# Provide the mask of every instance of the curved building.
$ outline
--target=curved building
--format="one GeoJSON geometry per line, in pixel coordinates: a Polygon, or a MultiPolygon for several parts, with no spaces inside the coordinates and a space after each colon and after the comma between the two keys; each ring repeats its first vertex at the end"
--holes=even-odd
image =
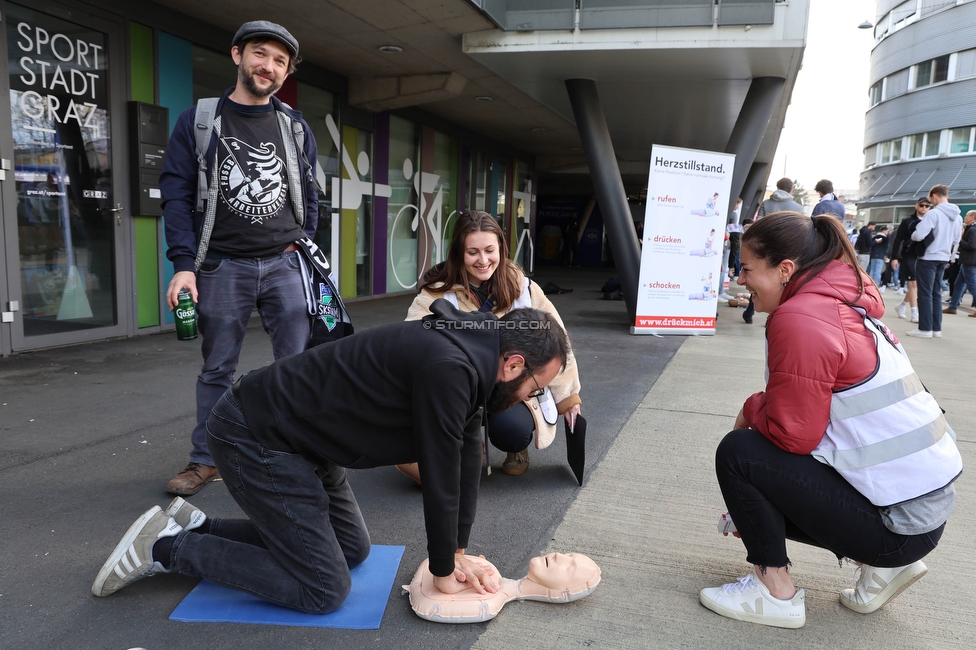
{"type": "Polygon", "coordinates": [[[859,179],[858,226],[870,220],[882,224],[896,224],[912,212],[916,198],[925,194],[935,183],[950,185],[950,200],[965,210],[976,208],[976,104],[971,100],[976,94],[976,2],[969,0],[878,0],[874,32],[876,44],[872,52],[868,110],[866,116],[864,147],[864,169],[859,179]]]}

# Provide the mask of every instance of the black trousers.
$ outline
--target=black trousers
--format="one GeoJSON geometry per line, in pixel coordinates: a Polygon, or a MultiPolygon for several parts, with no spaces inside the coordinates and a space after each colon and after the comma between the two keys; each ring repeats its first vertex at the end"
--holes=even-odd
{"type": "Polygon", "coordinates": [[[876,567],[900,567],[917,561],[933,550],[941,537],[945,524],[928,533],[910,536],[894,533],[886,528],[878,508],[856,490],[834,469],[808,455],[795,454],[782,450],[757,431],[750,429],[737,429],[726,435],[716,451],[716,474],[726,505],[746,547],[748,562],[763,567],[783,567],[790,564],[786,548],[787,539],[827,549],[839,558],[844,557],[876,567]]]}

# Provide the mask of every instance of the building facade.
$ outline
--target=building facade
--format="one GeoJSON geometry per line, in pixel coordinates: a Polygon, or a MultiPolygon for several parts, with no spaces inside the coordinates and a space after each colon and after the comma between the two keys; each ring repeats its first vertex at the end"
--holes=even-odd
{"type": "Polygon", "coordinates": [[[167,330],[174,325],[163,295],[174,270],[167,259],[157,180],[166,139],[179,113],[204,97],[219,96],[237,77],[228,52],[233,32],[245,20],[268,19],[283,23],[300,40],[304,61],[276,96],[304,113],[317,142],[320,215],[316,240],[329,254],[343,297],[353,299],[416,291],[419,276],[443,258],[457,212],[475,208],[495,215],[508,235],[513,258],[530,270],[541,247],[549,249],[564,220],[592,219],[600,230],[579,230],[602,253],[613,213],[589,179],[593,164],[566,91],[565,80],[575,75],[592,78],[604,96],[611,154],[621,186],[637,196],[646,180],[651,143],[741,152],[740,182],[754,194],[764,185],[802,53],[806,29],[807,0],[690,0],[679,5],[661,0],[584,2],[582,12],[576,0],[396,0],[240,3],[233,0],[145,0],[41,0],[31,3],[0,0],[0,46],[8,53],[8,73],[0,82],[11,101],[0,104],[0,354],[167,330]],[[535,221],[541,195],[550,201],[546,234],[535,221]],[[672,95],[669,102],[654,101],[663,91],[672,95]]]}
{"type": "Polygon", "coordinates": [[[971,101],[976,92],[976,3],[969,0],[879,0],[874,30],[876,44],[872,52],[864,144],[864,170],[859,179],[858,226],[869,221],[895,225],[912,213],[915,201],[937,183],[950,185],[950,200],[965,210],[976,208],[976,105],[971,101]]]}

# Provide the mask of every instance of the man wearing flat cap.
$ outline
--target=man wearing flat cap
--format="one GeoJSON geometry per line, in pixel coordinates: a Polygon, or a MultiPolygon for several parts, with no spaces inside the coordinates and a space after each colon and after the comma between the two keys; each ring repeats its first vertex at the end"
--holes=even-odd
{"type": "Polygon", "coordinates": [[[192,495],[219,475],[206,445],[206,420],[217,401],[232,384],[247,323],[257,306],[277,359],[304,351],[310,337],[310,322],[296,241],[314,235],[318,217],[318,197],[314,178],[315,140],[302,115],[273,96],[300,61],[298,41],[283,27],[265,20],[244,23],[232,39],[231,56],[238,69],[237,82],[217,100],[204,100],[180,114],[166,152],[160,184],[169,257],[176,271],[166,293],[171,311],[178,303],[180,291],[187,290],[195,303],[202,344],[203,365],[196,384],[197,421],[191,435],[192,448],[187,467],[167,484],[166,491],[183,496],[192,495]]]}

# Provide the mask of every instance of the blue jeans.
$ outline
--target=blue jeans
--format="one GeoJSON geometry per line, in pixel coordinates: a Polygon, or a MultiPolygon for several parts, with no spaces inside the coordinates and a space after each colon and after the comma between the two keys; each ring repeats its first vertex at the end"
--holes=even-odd
{"type": "Polygon", "coordinates": [[[247,325],[252,312],[257,306],[265,330],[270,336],[274,358],[279,359],[305,350],[310,337],[310,317],[307,309],[304,285],[299,265],[298,252],[288,252],[270,258],[254,259],[224,259],[213,270],[207,270],[208,263],[196,274],[199,302],[196,308],[204,362],[196,384],[197,424],[191,435],[192,448],[189,461],[212,466],[213,462],[207,447],[206,423],[211,410],[233,381],[247,325]]]}
{"type": "Polygon", "coordinates": [[[960,277],[956,279],[953,293],[950,299],[949,308],[953,309],[957,309],[967,289],[973,297],[975,305],[976,303],[976,265],[970,265],[962,264],[960,267],[960,277]]]}
{"type": "Polygon", "coordinates": [[[806,454],[794,454],[780,449],[756,430],[740,429],[727,434],[716,451],[716,472],[725,503],[746,547],[748,562],[763,567],[783,567],[790,564],[786,547],[787,539],[827,549],[836,555],[877,567],[900,567],[917,561],[934,549],[942,535],[945,524],[928,533],[908,536],[895,533],[887,529],[878,508],[846,481],[836,470],[806,454]]]}
{"type": "Polygon", "coordinates": [[[942,331],[942,309],[941,294],[942,280],[947,262],[918,259],[916,265],[916,271],[919,317],[918,329],[922,331],[942,331]]]}
{"type": "Polygon", "coordinates": [[[884,268],[884,258],[870,258],[867,273],[875,282],[875,283],[879,288],[881,285],[881,278],[884,268]]]}
{"type": "Polygon", "coordinates": [[[207,423],[209,447],[227,488],[248,518],[243,520],[211,519],[209,535],[185,531],[176,536],[170,557],[170,566],[180,574],[204,578],[214,583],[244,591],[272,603],[310,613],[328,613],[341,607],[351,588],[350,569],[363,562],[370,552],[370,539],[358,505],[341,467],[333,464],[320,468],[296,453],[267,449],[255,440],[233,395],[229,390],[216,404],[207,423]]]}

